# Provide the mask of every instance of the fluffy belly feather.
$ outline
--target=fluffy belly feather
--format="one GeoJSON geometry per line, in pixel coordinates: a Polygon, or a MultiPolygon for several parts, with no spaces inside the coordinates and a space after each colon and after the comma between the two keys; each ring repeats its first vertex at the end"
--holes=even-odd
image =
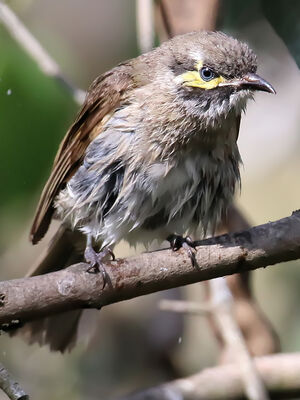
{"type": "Polygon", "coordinates": [[[141,242],[147,245],[155,239],[164,240],[171,233],[182,234],[186,232],[202,235],[208,231],[212,232],[221,215],[232,200],[236,184],[239,180],[238,157],[218,157],[217,153],[197,153],[184,158],[175,164],[165,163],[155,163],[148,167],[138,170],[127,171],[126,167],[115,164],[98,170],[87,165],[82,165],[64,190],[59,195],[56,204],[58,213],[62,218],[78,228],[85,233],[91,235],[97,240],[101,241],[103,246],[113,244],[122,239],[128,240],[132,244],[141,242]]]}

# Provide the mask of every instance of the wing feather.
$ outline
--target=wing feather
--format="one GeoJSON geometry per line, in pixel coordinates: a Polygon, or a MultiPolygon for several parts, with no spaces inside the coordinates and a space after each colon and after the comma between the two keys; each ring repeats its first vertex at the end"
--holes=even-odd
{"type": "Polygon", "coordinates": [[[78,168],[82,161],[87,147],[96,136],[101,133],[104,123],[125,98],[127,94],[134,86],[132,76],[132,68],[130,64],[124,63],[97,78],[90,87],[85,101],[75,121],[68,131],[60,145],[54,161],[52,171],[41,195],[37,208],[30,234],[30,239],[34,245],[44,236],[48,229],[54,211],[53,204],[54,200],[58,193],[78,168]]]}

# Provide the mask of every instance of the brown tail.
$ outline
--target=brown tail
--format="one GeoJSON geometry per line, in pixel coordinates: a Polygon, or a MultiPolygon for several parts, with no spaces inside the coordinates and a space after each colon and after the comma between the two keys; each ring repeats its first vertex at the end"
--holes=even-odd
{"type": "MultiPolygon", "coordinates": [[[[31,344],[36,342],[42,345],[48,344],[51,350],[63,352],[72,349],[76,342],[77,337],[78,325],[82,310],[76,310],[63,313],[54,316],[41,319],[28,323],[20,328],[10,332],[10,336],[21,335],[31,344]]],[[[72,264],[82,261],[82,257],[84,245],[84,238],[80,233],[71,231],[61,226],[52,239],[49,245],[38,261],[29,272],[26,276],[33,276],[47,273],[64,268],[72,264]]]]}

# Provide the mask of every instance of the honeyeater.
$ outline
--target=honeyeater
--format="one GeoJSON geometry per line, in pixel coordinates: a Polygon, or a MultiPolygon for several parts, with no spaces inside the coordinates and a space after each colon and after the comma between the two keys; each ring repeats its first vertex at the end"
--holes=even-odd
{"type": "MultiPolygon", "coordinates": [[[[59,147],[50,176],[41,195],[31,231],[31,240],[34,244],[43,238],[53,217],[61,220],[61,226],[42,258],[31,274],[36,275],[83,260],[102,273],[104,285],[107,278],[103,259],[122,238],[132,244],[140,242],[146,245],[155,240],[169,240],[175,249],[183,243],[193,261],[192,240],[182,238],[185,233],[198,235],[213,234],[218,221],[232,202],[235,191],[240,182],[239,166],[241,159],[237,144],[241,115],[256,90],[275,93],[272,86],[257,74],[257,58],[248,45],[220,32],[200,31],[175,37],[154,50],[119,65],[95,79],[88,91],[82,107],[59,147]]],[[[74,343],[80,311],[75,311],[27,324],[23,327],[31,337],[41,343],[49,343],[52,349],[63,351],[74,343]]]]}

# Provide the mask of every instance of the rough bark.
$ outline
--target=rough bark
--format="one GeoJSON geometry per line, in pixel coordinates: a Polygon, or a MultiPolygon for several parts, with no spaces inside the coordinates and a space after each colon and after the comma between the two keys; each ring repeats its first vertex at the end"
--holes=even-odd
{"type": "Polygon", "coordinates": [[[100,308],[106,305],[162,290],[176,287],[271,265],[281,262],[300,258],[300,211],[290,216],[274,222],[261,225],[239,233],[227,234],[197,242],[197,251],[196,258],[199,266],[196,270],[192,265],[183,248],[176,252],[166,249],[108,263],[106,267],[110,281],[103,290],[101,274],[93,274],[86,272],[87,268],[86,264],[77,264],[63,270],[40,276],[13,280],[0,283],[0,323],[3,329],[14,320],[23,322],[64,311],[81,308],[100,308]]]}

